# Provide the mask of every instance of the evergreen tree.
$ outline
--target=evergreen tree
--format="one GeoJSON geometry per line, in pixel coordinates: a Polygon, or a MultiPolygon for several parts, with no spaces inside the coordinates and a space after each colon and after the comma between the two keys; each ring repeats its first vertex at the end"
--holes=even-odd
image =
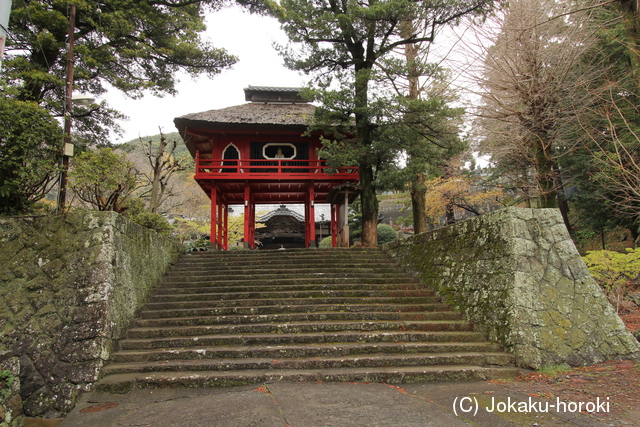
{"type": "MultiPolygon", "coordinates": [[[[177,0],[76,0],[74,59],[74,90],[98,96],[113,87],[134,98],[148,91],[157,95],[175,94],[176,72],[184,71],[193,76],[204,74],[213,76],[236,61],[234,57],[202,40],[201,35],[205,29],[204,13],[220,7],[221,1],[215,0],[185,1],[177,0]]],[[[9,25],[10,31],[2,73],[2,89],[7,95],[22,101],[36,102],[55,116],[62,116],[65,92],[65,76],[69,12],[70,1],[64,0],[23,0],[13,2],[9,25]]],[[[93,142],[107,142],[110,131],[117,127],[115,120],[122,117],[104,102],[87,109],[74,111],[74,133],[81,135],[93,142]]]]}
{"type": "Polygon", "coordinates": [[[439,1],[371,0],[363,2],[348,0],[340,2],[333,0],[284,0],[272,7],[273,13],[277,16],[291,41],[303,45],[299,51],[283,48],[286,64],[291,68],[314,74],[318,98],[323,104],[324,109],[318,109],[321,123],[332,125],[341,124],[346,126],[341,136],[353,136],[351,140],[344,139],[334,144],[333,148],[353,146],[345,158],[349,158],[359,166],[360,172],[363,233],[362,237],[364,246],[374,246],[377,242],[378,203],[376,196],[376,180],[377,166],[389,161],[393,154],[375,149],[375,129],[382,119],[380,112],[384,103],[384,97],[378,98],[375,93],[376,81],[375,73],[382,59],[390,55],[394,49],[408,44],[433,41],[437,29],[445,25],[456,23],[462,16],[485,14],[498,2],[486,0],[456,1],[443,2],[439,1]],[[407,21],[421,22],[425,31],[408,34],[400,34],[400,26],[407,21]],[[349,133],[348,125],[354,126],[349,133]]]}

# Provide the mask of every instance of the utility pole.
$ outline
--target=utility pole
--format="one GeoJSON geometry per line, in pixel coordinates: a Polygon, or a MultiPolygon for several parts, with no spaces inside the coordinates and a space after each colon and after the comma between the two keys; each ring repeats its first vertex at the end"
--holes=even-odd
{"type": "Polygon", "coordinates": [[[73,144],[71,144],[71,115],[73,103],[72,99],[73,93],[74,58],[73,56],[74,42],[75,22],[76,8],[75,4],[71,4],[69,21],[67,61],[66,68],[66,84],[64,110],[64,146],[62,156],[62,170],[60,174],[59,194],[58,203],[58,212],[62,212],[65,208],[66,196],[67,175],[69,167],[69,159],[73,154],[73,144]]]}
{"type": "Polygon", "coordinates": [[[5,43],[8,32],[8,26],[9,18],[11,10],[12,0],[0,0],[0,68],[1,70],[2,59],[3,59],[5,43]]]}

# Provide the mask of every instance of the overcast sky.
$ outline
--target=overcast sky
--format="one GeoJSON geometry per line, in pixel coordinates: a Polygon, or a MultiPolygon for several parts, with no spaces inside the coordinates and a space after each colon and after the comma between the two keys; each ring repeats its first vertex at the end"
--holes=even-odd
{"type": "Polygon", "coordinates": [[[207,36],[214,46],[227,49],[230,53],[239,57],[239,61],[232,67],[212,79],[204,77],[194,80],[185,75],[177,86],[178,95],[159,98],[150,95],[138,100],[127,99],[117,91],[112,91],[99,99],[105,99],[110,106],[129,116],[129,120],[121,123],[125,134],[114,142],[124,142],[142,136],[156,135],[160,126],[165,133],[177,131],[173,123],[174,118],[187,114],[238,105],[245,102],[243,89],[248,86],[275,86],[296,87],[305,85],[305,77],[285,68],[282,59],[272,46],[274,41],[285,44],[287,40],[277,21],[273,18],[251,15],[234,6],[214,13],[207,20],[207,36]]]}

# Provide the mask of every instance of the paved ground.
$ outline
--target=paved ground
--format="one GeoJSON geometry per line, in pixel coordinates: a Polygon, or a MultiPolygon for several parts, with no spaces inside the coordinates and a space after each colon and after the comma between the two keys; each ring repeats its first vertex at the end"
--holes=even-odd
{"type": "Polygon", "coordinates": [[[584,415],[570,412],[571,406],[560,412],[538,406],[532,407],[540,412],[523,413],[524,407],[540,401],[527,395],[505,390],[498,385],[485,382],[406,384],[400,386],[368,383],[275,383],[227,388],[136,390],[123,396],[100,393],[90,393],[83,396],[77,406],[62,423],[60,427],[124,427],[143,426],[166,427],[172,426],[189,427],[209,426],[232,427],[238,426],[301,427],[335,426],[340,427],[382,426],[425,427],[488,426],[495,427],[520,426],[606,426],[584,415]],[[501,413],[488,411],[493,407],[507,409],[510,402],[512,408],[501,413]]]}

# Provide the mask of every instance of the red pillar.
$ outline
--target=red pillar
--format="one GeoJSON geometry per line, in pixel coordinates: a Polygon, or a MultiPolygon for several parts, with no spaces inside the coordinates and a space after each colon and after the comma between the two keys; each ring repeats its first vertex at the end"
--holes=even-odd
{"type": "Polygon", "coordinates": [[[331,231],[332,243],[332,247],[336,247],[337,245],[338,220],[338,205],[332,203],[331,208],[331,231]]]}
{"type": "Polygon", "coordinates": [[[308,207],[307,212],[308,212],[308,216],[306,221],[308,229],[307,230],[307,241],[308,239],[307,247],[317,247],[315,225],[315,197],[314,184],[312,181],[309,186],[308,193],[308,199],[307,203],[308,207]]]}
{"type": "MultiPolygon", "coordinates": [[[[218,204],[217,227],[218,225],[217,244],[220,249],[224,249],[223,238],[225,232],[224,221],[223,201],[219,200],[218,204]]],[[[222,197],[217,197],[220,199],[222,197]]]]}
{"type": "Polygon", "coordinates": [[[228,213],[229,207],[228,203],[225,203],[224,216],[224,221],[223,219],[224,227],[224,233],[223,248],[225,251],[228,250],[228,213]]]}
{"type": "Polygon", "coordinates": [[[254,249],[256,248],[255,239],[255,231],[256,211],[256,207],[253,195],[252,196],[251,194],[249,206],[250,204],[250,218],[251,220],[249,226],[250,232],[249,236],[250,240],[250,246],[253,250],[254,249]]]}
{"type": "Polygon", "coordinates": [[[244,191],[244,242],[243,246],[246,248],[252,247],[253,241],[250,236],[251,234],[250,223],[251,225],[251,194],[249,184],[246,180],[244,191]]]}
{"type": "Polygon", "coordinates": [[[217,186],[213,184],[210,197],[211,201],[211,212],[210,249],[213,250],[218,250],[216,237],[217,235],[217,211],[218,201],[217,195],[218,191],[217,186]]]}

